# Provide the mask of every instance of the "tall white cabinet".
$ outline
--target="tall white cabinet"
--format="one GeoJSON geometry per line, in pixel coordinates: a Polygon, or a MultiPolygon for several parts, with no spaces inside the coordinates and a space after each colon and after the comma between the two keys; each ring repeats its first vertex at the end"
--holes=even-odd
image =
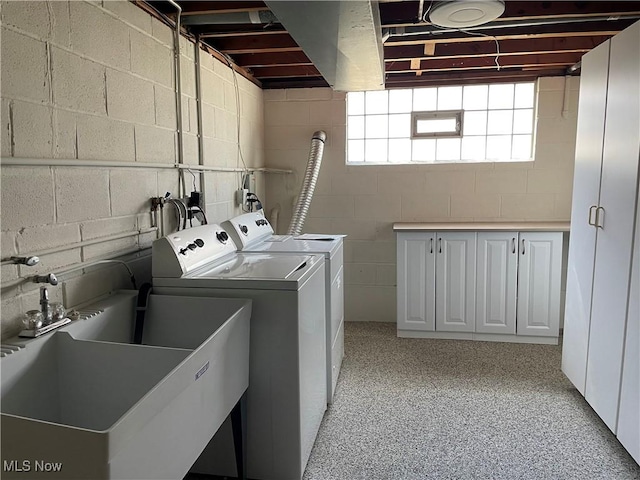
{"type": "MultiPolygon", "coordinates": [[[[637,234],[638,182],[640,154],[640,21],[583,56],[578,126],[567,283],[562,369],[613,433],[624,432],[623,436],[637,439],[640,435],[638,381],[638,342],[640,316],[633,306],[638,287],[631,280],[634,243],[640,242],[637,234]]],[[[627,447],[636,460],[640,459],[639,440],[627,447]]]]}
{"type": "Polygon", "coordinates": [[[568,224],[474,224],[399,224],[393,225],[397,233],[398,303],[397,336],[407,337],[465,339],[538,343],[557,343],[559,330],[563,230],[568,229],[568,224]]]}

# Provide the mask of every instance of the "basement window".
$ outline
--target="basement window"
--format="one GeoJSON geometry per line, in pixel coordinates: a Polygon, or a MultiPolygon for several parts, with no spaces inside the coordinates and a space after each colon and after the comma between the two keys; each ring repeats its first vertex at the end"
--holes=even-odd
{"type": "Polygon", "coordinates": [[[530,161],[532,157],[534,122],[535,88],[533,82],[521,83],[435,87],[361,92],[351,92],[347,94],[347,164],[401,164],[457,162],[462,163],[485,162],[530,161]]]}

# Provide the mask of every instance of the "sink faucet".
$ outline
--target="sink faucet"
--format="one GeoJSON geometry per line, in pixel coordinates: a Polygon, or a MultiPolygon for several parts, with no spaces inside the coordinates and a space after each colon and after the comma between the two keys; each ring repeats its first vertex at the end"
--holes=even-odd
{"type": "Polygon", "coordinates": [[[50,324],[52,320],[52,313],[50,310],[49,296],[47,287],[40,287],[40,300],[41,310],[43,317],[43,324],[46,325],[50,324]]]}

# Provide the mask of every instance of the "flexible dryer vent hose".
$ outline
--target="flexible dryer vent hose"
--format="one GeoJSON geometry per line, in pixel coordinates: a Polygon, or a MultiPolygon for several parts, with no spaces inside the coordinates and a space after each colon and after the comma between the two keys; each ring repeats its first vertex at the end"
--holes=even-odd
{"type": "Polygon", "coordinates": [[[326,139],[326,133],[323,131],[315,131],[312,137],[310,152],[301,191],[299,195],[287,233],[291,235],[297,235],[301,234],[304,223],[306,219],[320,170],[324,147],[326,139]]]}

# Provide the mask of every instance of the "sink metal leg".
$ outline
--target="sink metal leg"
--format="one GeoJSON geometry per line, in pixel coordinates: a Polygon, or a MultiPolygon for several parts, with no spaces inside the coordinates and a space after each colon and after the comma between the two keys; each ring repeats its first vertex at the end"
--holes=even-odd
{"type": "Polygon", "coordinates": [[[237,478],[241,480],[247,480],[246,471],[246,407],[247,391],[245,391],[230,413],[231,417],[232,427],[237,473],[237,478]]]}

